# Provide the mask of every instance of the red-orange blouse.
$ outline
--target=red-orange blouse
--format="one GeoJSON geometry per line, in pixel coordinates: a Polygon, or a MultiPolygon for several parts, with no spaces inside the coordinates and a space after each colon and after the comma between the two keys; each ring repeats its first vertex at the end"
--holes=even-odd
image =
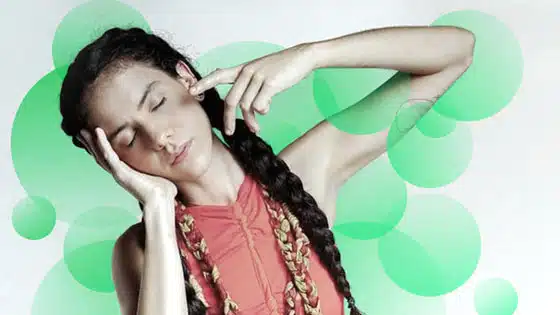
{"type": "MultiPolygon", "coordinates": [[[[254,179],[246,175],[239,189],[236,201],[230,205],[183,205],[179,203],[176,209],[176,219],[180,221],[186,213],[191,214],[197,227],[206,241],[210,255],[218,267],[224,285],[233,300],[239,307],[238,314],[246,315],[265,314],[285,315],[284,289],[291,278],[283,259],[269,220],[269,214],[266,209],[262,188],[254,179]]],[[[322,315],[339,315],[344,314],[343,296],[338,292],[328,271],[324,268],[315,252],[311,250],[310,263],[310,273],[317,286],[322,315]]],[[[205,279],[195,258],[187,249],[185,242],[178,229],[177,239],[180,249],[188,254],[186,260],[191,272],[203,289],[204,295],[209,305],[208,315],[221,314],[220,304],[214,291],[205,279]]],[[[296,314],[304,314],[301,299],[298,294],[296,314]]]]}

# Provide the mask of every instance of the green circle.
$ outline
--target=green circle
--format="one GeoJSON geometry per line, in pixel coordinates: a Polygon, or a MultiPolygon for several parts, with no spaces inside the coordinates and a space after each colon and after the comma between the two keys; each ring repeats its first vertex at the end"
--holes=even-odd
{"type": "MultiPolygon", "coordinates": [[[[434,297],[428,298],[411,294],[402,289],[393,283],[383,270],[377,253],[379,245],[378,240],[358,240],[346,236],[340,232],[334,231],[337,246],[341,253],[342,264],[346,272],[346,277],[350,284],[352,294],[359,309],[365,314],[429,315],[446,315],[445,300],[441,297],[434,297]]],[[[349,314],[348,308],[345,308],[345,314],[349,314]]]]}
{"type": "Polygon", "coordinates": [[[406,183],[394,171],[386,157],[382,156],[374,161],[351,177],[339,190],[337,201],[337,212],[335,224],[333,229],[351,238],[364,240],[378,238],[384,235],[395,227],[404,215],[407,199],[406,183]]]}
{"type": "MultiPolygon", "coordinates": [[[[265,115],[255,114],[260,127],[258,135],[267,141],[271,146],[276,154],[302,135],[322,118],[315,105],[312,92],[313,76],[312,74],[290,88],[275,95],[272,100],[269,112],[265,115]]],[[[227,68],[236,66],[261,57],[285,49],[282,46],[270,43],[260,42],[237,42],[215,48],[201,55],[193,64],[203,77],[217,68],[227,68]]],[[[232,85],[218,85],[216,88],[221,97],[225,99],[232,85]]],[[[237,118],[243,118],[241,110],[237,107],[237,118]]]]}
{"type": "Polygon", "coordinates": [[[354,134],[371,134],[385,129],[389,127],[398,109],[410,96],[410,75],[405,73],[395,74],[395,70],[385,70],[366,68],[353,68],[349,69],[333,68],[323,68],[315,71],[315,76],[313,84],[313,91],[316,104],[323,117],[340,130],[354,134]],[[335,115],[343,110],[345,115],[335,115]],[[400,84],[394,84],[397,80],[400,84]]]}
{"type": "Polygon", "coordinates": [[[422,123],[423,133],[418,127],[414,127],[418,117],[417,113],[414,107],[400,111],[390,128],[387,138],[387,152],[392,165],[396,172],[406,181],[419,187],[432,188],[443,186],[456,180],[468,167],[472,154],[472,137],[467,126],[463,125],[456,125],[452,132],[440,137],[448,128],[440,128],[430,123],[422,123]],[[423,134],[427,132],[430,136],[423,134]]]}
{"type": "Polygon", "coordinates": [[[496,278],[486,280],[478,284],[475,290],[475,307],[479,315],[512,315],[517,308],[518,302],[518,296],[516,291],[510,282],[504,279],[496,278]]]}
{"type": "Polygon", "coordinates": [[[111,275],[111,262],[112,252],[116,239],[130,226],[139,221],[127,211],[116,207],[99,207],[90,210],[80,215],[70,226],[64,242],[64,260],[68,268],[74,279],[84,286],[94,291],[101,292],[110,292],[114,291],[114,286],[111,275]]]}
{"type": "MultiPolygon", "coordinates": [[[[107,30],[113,27],[119,27],[123,28],[138,27],[150,33],[150,28],[148,23],[142,15],[142,14],[132,7],[120,1],[112,0],[92,0],[75,7],[67,13],[59,24],[55,33],[52,45],[52,55],[55,68],[59,69],[71,63],[82,48],[100,36],[107,30]]],[[[62,78],[64,73],[59,73],[62,78]]]]}
{"type": "Polygon", "coordinates": [[[470,277],[477,266],[481,251],[481,240],[478,227],[473,217],[461,204],[447,196],[433,194],[416,196],[409,199],[407,207],[407,214],[401,221],[398,227],[380,239],[379,248],[380,261],[387,275],[401,288],[411,293],[422,296],[437,296],[451,292],[466,282],[470,277]]]}
{"type": "Polygon", "coordinates": [[[16,113],[12,128],[11,141],[11,151],[14,168],[21,185],[26,191],[28,195],[42,196],[50,200],[57,210],[57,219],[67,222],[71,221],[80,214],[80,209],[87,209],[103,204],[112,204],[123,208],[130,209],[131,213],[138,213],[138,202],[116,183],[111,175],[101,168],[87,152],[74,146],[70,138],[63,133],[60,127],[61,118],[58,95],[62,83],[60,77],[55,71],[51,71],[34,85],[25,96],[16,113]]]}
{"type": "Polygon", "coordinates": [[[262,119],[258,119],[261,130],[258,134],[261,138],[265,140],[271,146],[274,153],[278,154],[285,148],[304,133],[301,128],[278,120],[272,119],[266,119],[265,120],[263,116],[262,119]]]}
{"type": "Polygon", "coordinates": [[[36,240],[44,238],[52,232],[56,223],[56,212],[54,207],[48,199],[36,196],[30,196],[17,203],[13,210],[12,217],[12,224],[16,232],[23,237],[30,240],[36,240]]]}
{"type": "Polygon", "coordinates": [[[456,122],[453,120],[443,116],[434,110],[429,110],[426,114],[419,119],[416,124],[416,128],[425,136],[435,138],[439,138],[447,136],[451,134],[457,127],[456,122]]]}
{"type": "Polygon", "coordinates": [[[456,129],[456,122],[432,110],[434,104],[432,100],[416,99],[411,99],[402,104],[395,115],[392,127],[397,129],[393,131],[392,136],[398,130],[401,134],[405,133],[413,127],[417,128],[424,136],[434,138],[440,138],[448,135],[456,129]]]}
{"type": "Polygon", "coordinates": [[[120,306],[116,294],[112,293],[100,293],[92,291],[82,286],[74,280],[62,260],[61,260],[48,272],[41,282],[35,294],[31,308],[31,315],[60,315],[75,314],[86,315],[113,314],[115,315],[120,314],[120,306]]]}
{"type": "Polygon", "coordinates": [[[462,10],[445,14],[434,21],[431,25],[451,25],[465,28],[474,33],[476,39],[473,60],[469,68],[450,88],[439,100],[434,108],[437,112],[447,117],[462,121],[473,121],[488,118],[502,110],[512,99],[521,85],[523,73],[523,57],[520,45],[513,33],[505,23],[488,14],[472,10],[462,10]]]}

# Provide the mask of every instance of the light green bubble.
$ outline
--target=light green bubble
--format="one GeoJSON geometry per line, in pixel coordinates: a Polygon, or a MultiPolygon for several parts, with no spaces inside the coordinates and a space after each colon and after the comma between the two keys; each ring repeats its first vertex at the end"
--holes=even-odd
{"type": "Polygon", "coordinates": [[[481,251],[481,240],[478,227],[472,216],[461,204],[447,196],[435,194],[431,195],[420,195],[409,198],[405,216],[396,228],[379,240],[379,257],[385,271],[390,278],[401,288],[411,293],[422,296],[436,296],[448,293],[463,285],[471,276],[477,266],[481,251]]]}
{"type": "Polygon", "coordinates": [[[30,240],[38,240],[44,238],[52,232],[56,223],[56,212],[54,207],[48,199],[37,196],[30,196],[17,203],[13,210],[12,217],[12,224],[16,232],[23,237],[30,240]]]}
{"type": "Polygon", "coordinates": [[[26,95],[18,109],[12,126],[11,143],[11,153],[15,171],[22,186],[29,195],[43,196],[53,204],[57,211],[57,219],[67,222],[71,221],[83,211],[101,204],[112,204],[129,210],[133,213],[139,213],[137,201],[114,181],[113,177],[103,170],[87,152],[74,146],[70,138],[63,133],[60,126],[61,119],[58,96],[62,81],[55,71],[51,71],[34,85],[26,95]]]}
{"type": "MultiPolygon", "coordinates": [[[[100,36],[107,30],[113,27],[120,27],[124,28],[137,27],[144,29],[147,32],[151,32],[148,24],[142,14],[132,7],[120,1],[110,0],[91,0],[74,8],[66,14],[59,24],[55,33],[52,45],[52,55],[55,68],[61,68],[71,62],[82,48],[100,36]]],[[[65,74],[60,72],[61,78],[65,74]]]]}
{"type": "MultiPolygon", "coordinates": [[[[341,252],[341,259],[354,297],[357,305],[364,314],[393,315],[445,315],[445,300],[441,297],[423,297],[411,294],[398,287],[387,276],[383,270],[377,254],[379,245],[377,240],[357,240],[346,236],[341,233],[335,231],[335,238],[337,245],[341,252]]],[[[344,314],[349,314],[347,307],[344,314]]]]}
{"type": "Polygon", "coordinates": [[[395,114],[394,120],[391,127],[396,129],[392,131],[389,141],[389,147],[391,147],[397,139],[396,135],[400,134],[404,134],[413,127],[418,129],[425,137],[439,138],[449,135],[456,127],[456,122],[453,120],[441,115],[432,109],[434,102],[430,100],[422,99],[410,99],[403,103],[395,114]]]}
{"type": "Polygon", "coordinates": [[[381,237],[393,228],[402,219],[406,207],[407,197],[406,183],[395,172],[386,157],[382,156],[352,176],[339,190],[337,201],[337,212],[336,219],[333,229],[349,237],[364,240],[381,237]]]}
{"type": "Polygon", "coordinates": [[[31,308],[31,315],[68,315],[72,314],[87,315],[120,315],[120,310],[116,293],[101,293],[92,291],[82,286],[72,278],[63,261],[59,261],[47,274],[41,282],[35,294],[31,308]]]}
{"type": "Polygon", "coordinates": [[[512,315],[518,307],[518,296],[516,290],[510,282],[504,279],[495,278],[482,281],[477,286],[475,290],[475,306],[479,315],[512,315]]]}
{"type": "MultiPolygon", "coordinates": [[[[322,117],[315,105],[313,95],[313,73],[290,88],[275,95],[272,99],[269,112],[265,115],[255,115],[261,129],[258,135],[267,141],[272,147],[274,152],[278,153],[289,144],[318,122],[322,117]]],[[[284,49],[282,46],[270,43],[260,42],[238,42],[220,46],[202,54],[193,64],[203,77],[218,68],[230,68],[284,49]]],[[[216,88],[221,97],[225,99],[232,85],[218,85],[216,88]]],[[[241,109],[237,108],[237,117],[242,119],[241,109]]]]}
{"type": "Polygon", "coordinates": [[[357,69],[323,68],[315,71],[314,88],[315,101],[321,113],[326,119],[340,130],[354,134],[368,134],[377,132],[389,127],[398,109],[410,97],[410,74],[400,73],[396,75],[394,70],[367,69],[357,69]],[[340,112],[345,114],[334,115],[340,112]]]}
{"type": "Polygon", "coordinates": [[[444,136],[436,138],[432,135],[440,136],[447,128],[439,128],[437,124],[425,123],[422,128],[431,136],[424,135],[414,124],[420,117],[412,106],[410,109],[401,110],[395,119],[389,131],[387,139],[387,149],[390,162],[397,173],[408,182],[419,187],[432,188],[443,186],[456,180],[467,168],[472,156],[472,137],[467,125],[456,125],[453,131],[444,136]]]}
{"type": "Polygon", "coordinates": [[[453,120],[441,115],[434,110],[430,110],[418,120],[416,124],[416,128],[425,136],[435,138],[440,138],[448,135],[454,131],[457,127],[456,122],[453,120]]]}
{"type": "Polygon", "coordinates": [[[469,68],[440,99],[435,106],[435,110],[444,116],[463,121],[474,121],[490,117],[504,108],[513,98],[520,86],[523,74],[523,57],[521,47],[514,34],[505,23],[490,15],[482,12],[471,10],[462,10],[445,14],[434,21],[431,25],[449,25],[461,27],[467,29],[475,34],[476,40],[473,61],[469,68]]]}
{"type": "Polygon", "coordinates": [[[278,154],[296,139],[300,137],[304,133],[301,129],[282,121],[274,120],[270,119],[265,123],[262,122],[263,119],[259,121],[261,127],[261,131],[257,135],[270,144],[274,153],[278,154]]]}
{"type": "Polygon", "coordinates": [[[86,212],[79,216],[76,220],[72,222],[64,241],[64,260],[71,274],[79,283],[92,290],[100,292],[112,292],[114,288],[113,282],[111,276],[111,263],[112,251],[116,239],[130,226],[139,221],[127,211],[116,207],[97,207],[86,212]]]}

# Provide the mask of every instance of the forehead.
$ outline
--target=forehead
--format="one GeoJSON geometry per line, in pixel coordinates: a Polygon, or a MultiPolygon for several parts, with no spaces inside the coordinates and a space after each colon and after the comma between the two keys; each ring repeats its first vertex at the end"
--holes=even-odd
{"type": "Polygon", "coordinates": [[[156,79],[163,83],[171,79],[162,71],[139,63],[135,63],[100,76],[94,87],[93,92],[88,105],[88,110],[91,123],[102,126],[104,122],[116,120],[112,118],[121,118],[135,110],[147,86],[156,79]]]}
{"type": "Polygon", "coordinates": [[[149,83],[155,80],[165,80],[167,77],[163,71],[141,64],[136,63],[108,74],[100,76],[99,81],[96,85],[94,94],[95,102],[110,103],[116,100],[125,101],[125,100],[137,102],[140,98],[146,87],[149,83]]]}

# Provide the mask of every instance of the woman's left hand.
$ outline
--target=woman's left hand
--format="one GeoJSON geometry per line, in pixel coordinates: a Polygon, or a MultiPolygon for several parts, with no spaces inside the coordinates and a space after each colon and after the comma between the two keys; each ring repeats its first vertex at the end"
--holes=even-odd
{"type": "Polygon", "coordinates": [[[246,124],[253,132],[258,132],[259,128],[255,115],[255,111],[263,115],[268,112],[272,97],[276,94],[294,85],[307,76],[315,67],[315,60],[311,50],[309,44],[300,44],[231,68],[217,69],[193,85],[189,90],[190,94],[197,95],[220,84],[234,84],[225,99],[224,120],[225,131],[229,136],[234,132],[236,116],[235,111],[239,104],[246,124]]]}

